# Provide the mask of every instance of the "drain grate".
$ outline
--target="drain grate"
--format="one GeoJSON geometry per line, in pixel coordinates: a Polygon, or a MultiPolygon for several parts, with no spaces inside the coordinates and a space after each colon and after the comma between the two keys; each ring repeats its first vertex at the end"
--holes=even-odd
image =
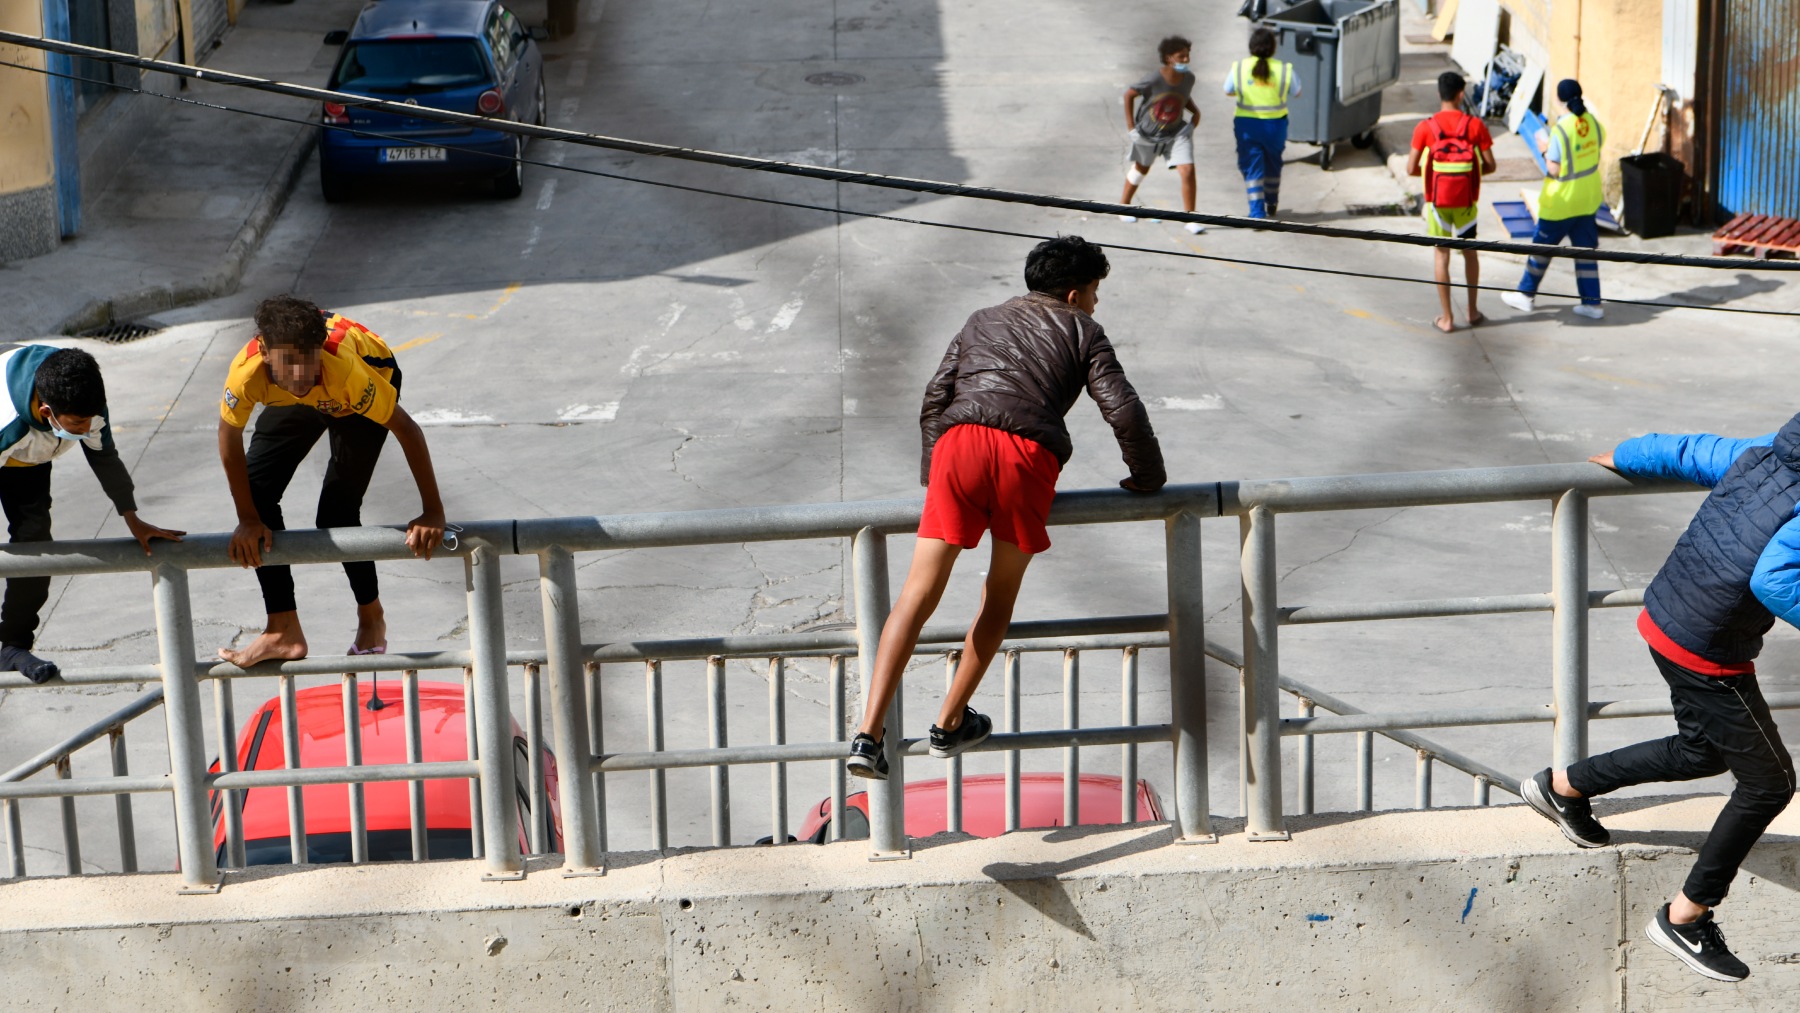
{"type": "Polygon", "coordinates": [[[160,328],[132,322],[115,322],[82,332],[77,336],[98,339],[111,343],[124,343],[157,333],[162,329],[160,328]]]}
{"type": "Polygon", "coordinates": [[[821,86],[842,87],[863,83],[865,78],[859,74],[837,71],[829,71],[810,74],[804,78],[810,84],[821,86]]]}
{"type": "Polygon", "coordinates": [[[1385,203],[1383,204],[1351,204],[1346,206],[1346,212],[1352,216],[1387,217],[1406,217],[1415,213],[1404,203],[1385,203]]]}

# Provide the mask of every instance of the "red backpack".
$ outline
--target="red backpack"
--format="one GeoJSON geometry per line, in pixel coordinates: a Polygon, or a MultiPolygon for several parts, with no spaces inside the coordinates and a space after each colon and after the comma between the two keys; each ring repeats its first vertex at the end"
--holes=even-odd
{"type": "Polygon", "coordinates": [[[1429,159],[1425,199],[1435,207],[1446,208],[1474,207],[1478,199],[1480,184],[1479,153],[1470,136],[1474,116],[1465,114],[1460,130],[1455,134],[1446,134],[1435,115],[1429,121],[1434,136],[1428,147],[1429,159]]]}

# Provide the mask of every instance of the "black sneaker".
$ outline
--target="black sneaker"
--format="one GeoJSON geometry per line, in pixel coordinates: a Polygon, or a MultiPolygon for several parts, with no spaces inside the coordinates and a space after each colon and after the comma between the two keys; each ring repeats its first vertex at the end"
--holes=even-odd
{"type": "Polygon", "coordinates": [[[1584,848],[1599,848],[1610,844],[1610,833],[1593,817],[1589,801],[1584,798],[1569,798],[1559,795],[1553,790],[1551,769],[1546,769],[1521,783],[1521,794],[1525,802],[1556,825],[1570,841],[1584,848]]]}
{"type": "Polygon", "coordinates": [[[849,773],[860,778],[876,780],[887,780],[889,776],[889,766],[882,743],[865,733],[858,732],[852,740],[846,766],[849,773]]]}
{"type": "Polygon", "coordinates": [[[929,753],[934,758],[947,759],[955,756],[986,740],[992,732],[991,719],[966,706],[962,721],[956,730],[947,731],[935,725],[931,726],[929,753]]]}
{"type": "Polygon", "coordinates": [[[1644,932],[1652,942],[1680,959],[1699,974],[1720,981],[1741,981],[1749,976],[1749,967],[1730,952],[1710,910],[1690,924],[1674,924],[1668,920],[1669,904],[1663,904],[1646,927],[1644,932]]]}
{"type": "Polygon", "coordinates": [[[53,662],[39,658],[25,649],[10,645],[0,645],[0,671],[17,671],[34,683],[41,684],[60,676],[59,667],[53,662]]]}

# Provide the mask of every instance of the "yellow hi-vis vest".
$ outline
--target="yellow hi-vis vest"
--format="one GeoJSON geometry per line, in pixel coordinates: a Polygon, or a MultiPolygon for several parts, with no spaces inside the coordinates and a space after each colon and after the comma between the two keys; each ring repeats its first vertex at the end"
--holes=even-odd
{"type": "Polygon", "coordinates": [[[1292,83],[1292,68],[1289,63],[1269,57],[1269,78],[1266,82],[1254,78],[1253,69],[1257,61],[1257,57],[1247,57],[1236,64],[1234,71],[1237,106],[1235,116],[1262,119],[1273,119],[1287,117],[1287,103],[1292,83]]]}
{"type": "Polygon", "coordinates": [[[1562,155],[1557,174],[1546,181],[1539,201],[1539,218],[1547,220],[1559,220],[1596,214],[1603,201],[1602,181],[1599,172],[1605,133],[1601,123],[1590,113],[1566,115],[1551,128],[1560,145],[1562,155]]]}

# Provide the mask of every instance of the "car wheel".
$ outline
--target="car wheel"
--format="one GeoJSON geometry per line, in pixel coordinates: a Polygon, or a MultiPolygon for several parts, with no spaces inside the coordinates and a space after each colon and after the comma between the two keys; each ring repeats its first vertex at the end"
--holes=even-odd
{"type": "Polygon", "coordinates": [[[524,138],[515,134],[513,162],[509,170],[494,180],[494,191],[496,196],[503,199],[517,198],[523,191],[523,176],[524,164],[523,160],[524,138]]]}
{"type": "Polygon", "coordinates": [[[349,199],[352,192],[351,184],[335,169],[322,159],[319,168],[320,174],[321,192],[324,200],[328,203],[339,203],[349,199]]]}

